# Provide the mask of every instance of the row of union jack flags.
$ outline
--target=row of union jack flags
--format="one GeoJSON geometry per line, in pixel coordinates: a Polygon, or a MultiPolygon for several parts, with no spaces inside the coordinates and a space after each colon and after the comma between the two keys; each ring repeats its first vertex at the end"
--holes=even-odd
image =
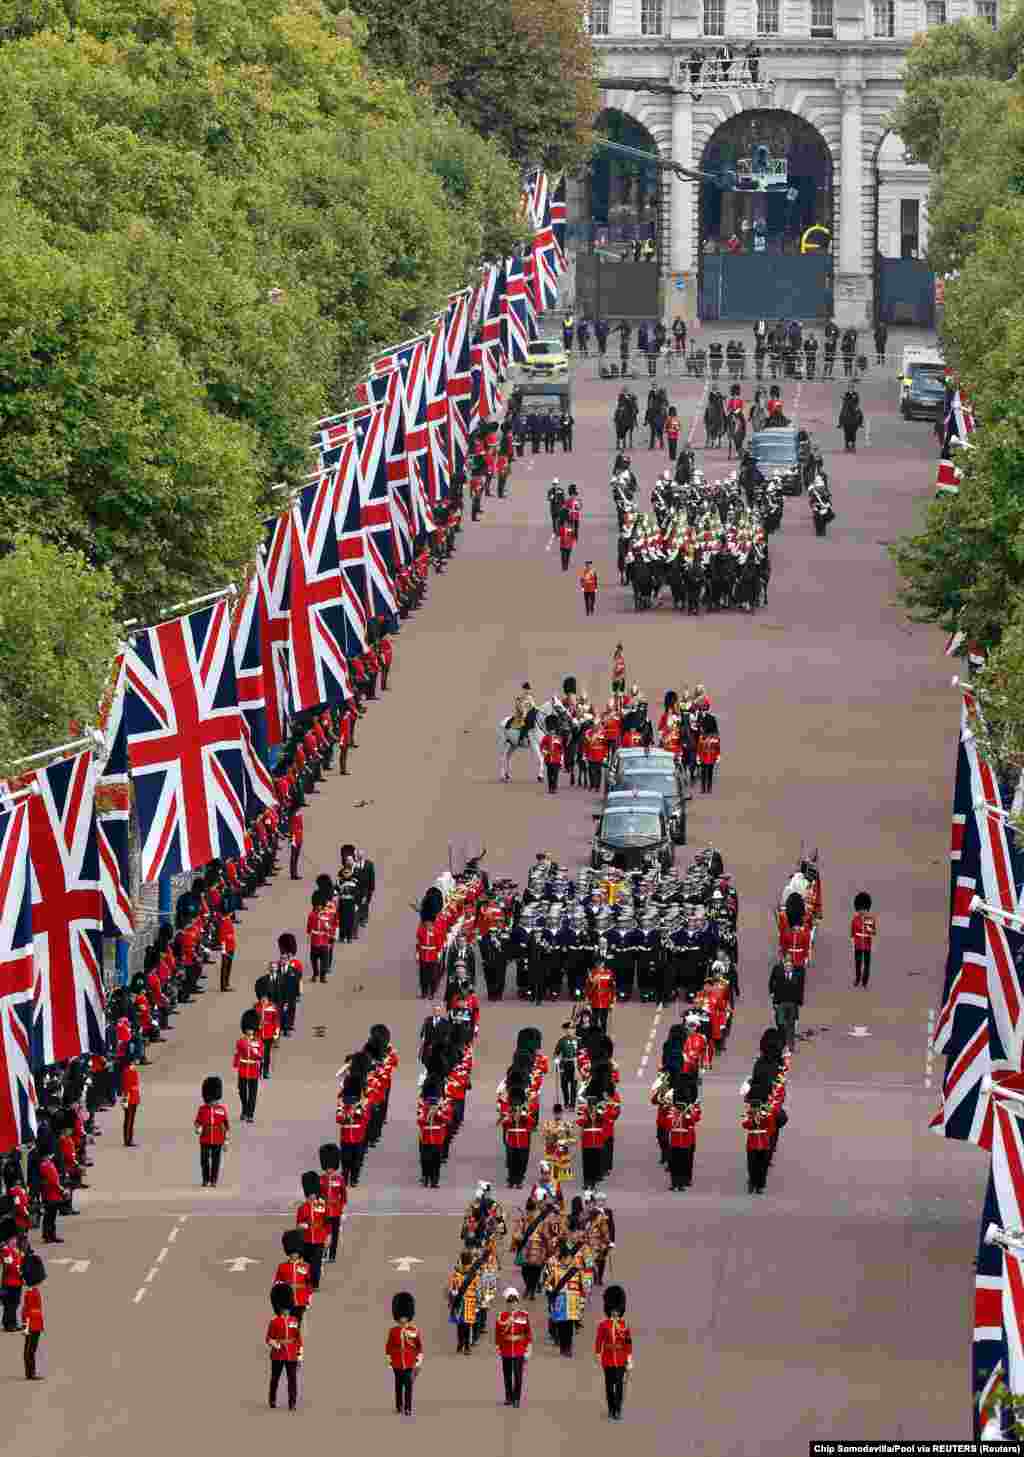
{"type": "Polygon", "coordinates": [[[1013,792],[994,772],[977,740],[982,714],[974,691],[963,685],[952,821],[949,936],[942,1005],[933,1036],[933,1048],[946,1059],[939,1106],[930,1126],[943,1137],[976,1144],[991,1156],[976,1268],[972,1382],[974,1429],[979,1437],[992,1411],[992,1395],[1002,1383],[1016,1395],[1024,1395],[1024,1281],[1018,1256],[985,1239],[991,1224],[1009,1231],[1024,1231],[1024,1104],[1012,1095],[1024,1093],[1024,938],[1019,929],[1024,858],[1007,820],[1013,792]]]}
{"type": "Polygon", "coordinates": [[[973,449],[972,437],[976,429],[976,420],[970,403],[956,379],[949,375],[947,382],[943,414],[942,450],[936,477],[936,497],[958,495],[963,472],[953,459],[954,451],[973,449]]]}
{"type": "Polygon", "coordinates": [[[279,515],[266,522],[264,544],[234,603],[225,598],[133,634],[115,661],[100,718],[104,747],[73,753],[0,788],[0,1152],[31,1137],[35,1128],[34,1069],[104,1047],[102,937],[132,934],[128,826],[134,799],[144,882],[241,854],[249,817],[275,800],[267,750],[284,740],[290,715],[351,698],[348,661],[368,648],[370,621],[397,626],[397,584],[435,526],[434,514],[463,470],[474,430],[497,415],[508,365],[525,359],[541,313],[554,304],[565,261],[565,186],[537,172],[524,183],[523,206],[534,236],[521,255],[484,266],[476,285],[452,295],[427,332],[379,354],[358,393],[359,409],[319,422],[314,438],[318,469],[279,515]]]}

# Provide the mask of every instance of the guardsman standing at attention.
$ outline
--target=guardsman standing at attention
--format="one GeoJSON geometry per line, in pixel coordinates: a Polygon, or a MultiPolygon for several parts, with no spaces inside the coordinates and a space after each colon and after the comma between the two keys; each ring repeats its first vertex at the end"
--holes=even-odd
{"type": "Polygon", "coordinates": [[[580,575],[580,583],[585,605],[585,616],[594,616],[598,584],[598,576],[591,560],[587,560],[580,575]]]}
{"type": "Polygon", "coordinates": [[[300,1324],[294,1313],[294,1296],[290,1285],[280,1283],[274,1285],[271,1291],[271,1304],[274,1313],[267,1330],[266,1345],[270,1353],[271,1369],[269,1392],[269,1407],[275,1408],[281,1374],[286,1372],[289,1410],[295,1410],[298,1397],[298,1366],[303,1358],[303,1346],[300,1324]]]}
{"type": "Polygon", "coordinates": [[[347,1200],[347,1184],[340,1171],[341,1157],[340,1150],[336,1144],[326,1143],[320,1146],[319,1153],[322,1172],[320,1178],[321,1195],[324,1201],[327,1224],[329,1232],[329,1244],[326,1256],[326,1263],[336,1262],[342,1220],[347,1200]]]}
{"type": "Polygon", "coordinates": [[[497,1316],[495,1327],[495,1340],[502,1367],[505,1391],[505,1405],[518,1408],[521,1402],[524,1370],[524,1364],[530,1357],[532,1350],[532,1329],[529,1314],[519,1307],[519,1292],[513,1287],[508,1287],[503,1294],[504,1308],[497,1316]]]}
{"type": "Polygon", "coordinates": [[[240,1122],[254,1122],[255,1111],[263,1054],[262,1044],[259,1035],[261,1021],[260,1014],[254,1009],[248,1009],[241,1018],[241,1035],[236,1042],[233,1065],[238,1077],[238,1089],[241,1107],[240,1122]]]}
{"type": "Polygon", "coordinates": [[[304,837],[304,826],[302,810],[298,808],[292,813],[289,829],[290,853],[290,878],[295,881],[300,879],[298,871],[304,837]]]}
{"type": "Polygon", "coordinates": [[[606,1032],[609,1012],[616,999],[615,978],[612,972],[600,960],[588,976],[584,989],[585,996],[592,1010],[593,1024],[599,1031],[606,1032]]]}
{"type": "Polygon", "coordinates": [[[22,1270],[22,1276],[25,1288],[22,1312],[25,1332],[24,1355],[25,1376],[28,1381],[42,1379],[36,1372],[36,1357],[45,1327],[42,1296],[40,1287],[46,1277],[46,1271],[42,1260],[34,1252],[25,1255],[22,1270]]]}
{"type": "Polygon", "coordinates": [[[551,715],[547,721],[547,731],[541,741],[540,750],[547,774],[548,792],[553,795],[557,792],[559,775],[564,758],[564,746],[561,736],[556,732],[557,720],[551,715]]]}
{"type": "Polygon", "coordinates": [[[197,1111],[194,1126],[199,1139],[202,1182],[204,1188],[217,1186],[223,1152],[229,1141],[230,1127],[228,1111],[223,1102],[223,1085],[220,1076],[210,1076],[204,1079],[202,1086],[202,1103],[197,1111]]]}
{"type": "Polygon", "coordinates": [[[141,1077],[132,1057],[125,1057],[121,1078],[121,1087],[122,1103],[124,1111],[123,1140],[125,1147],[134,1146],[134,1133],[137,1111],[141,1101],[141,1077]]]}
{"type": "Polygon", "coordinates": [[[576,535],[571,522],[566,514],[563,514],[562,521],[558,528],[558,535],[562,572],[568,572],[572,552],[576,542],[576,535]]]}
{"type": "Polygon", "coordinates": [[[626,1299],[622,1286],[612,1285],[607,1288],[604,1297],[605,1319],[600,1322],[595,1333],[595,1359],[604,1372],[608,1412],[610,1420],[621,1420],[625,1379],[633,1368],[633,1345],[631,1331],[624,1319],[626,1299]]]}
{"type": "Polygon", "coordinates": [[[871,914],[872,898],[868,893],[861,891],[854,898],[854,914],[851,924],[851,937],[854,953],[855,977],[854,986],[867,987],[870,975],[873,944],[878,929],[877,918],[871,914]]]}
{"type": "Polygon", "coordinates": [[[417,930],[416,942],[419,967],[420,995],[425,998],[431,997],[434,993],[438,982],[441,956],[444,948],[444,937],[435,920],[421,920],[417,930]]]}
{"type": "Polygon", "coordinates": [[[395,1323],[389,1330],[385,1348],[385,1354],[394,1376],[396,1414],[412,1416],[412,1391],[416,1375],[423,1363],[424,1355],[421,1333],[413,1323],[415,1312],[415,1298],[408,1292],[399,1292],[392,1299],[392,1313],[395,1323]]]}
{"type": "Polygon", "coordinates": [[[271,988],[269,978],[260,976],[255,985],[257,1000],[255,1009],[260,1019],[259,1034],[262,1049],[261,1056],[261,1071],[263,1079],[269,1079],[271,1075],[272,1052],[281,1035],[280,1016],[276,1005],[270,995],[271,988]]]}
{"type": "Polygon", "coordinates": [[[23,1286],[22,1270],[24,1255],[17,1239],[17,1230],[13,1219],[0,1220],[0,1300],[3,1306],[3,1331],[16,1332],[23,1328],[18,1319],[19,1306],[21,1301],[23,1286]]]}
{"type": "Polygon", "coordinates": [[[230,978],[236,947],[236,928],[233,916],[225,910],[218,914],[218,944],[221,952],[220,991],[225,992],[230,991],[230,978]]]}

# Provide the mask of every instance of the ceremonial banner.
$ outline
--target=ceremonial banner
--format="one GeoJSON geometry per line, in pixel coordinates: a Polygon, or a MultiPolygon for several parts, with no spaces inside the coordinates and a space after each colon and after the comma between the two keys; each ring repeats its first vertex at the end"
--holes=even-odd
{"type": "Polygon", "coordinates": [[[33,1066],[38,1067],[104,1049],[105,1014],[103,1000],[101,939],[103,912],[95,810],[93,753],[90,749],[34,772],[38,792],[29,799],[29,846],[32,870],[33,1002],[33,1066]]]}
{"type": "Polygon", "coordinates": [[[260,638],[260,589],[258,573],[252,570],[233,611],[231,630],[238,699],[241,712],[242,756],[247,788],[246,809],[251,812],[257,805],[269,807],[276,803],[273,780],[266,764],[268,741],[264,672],[260,638]]]}
{"type": "Polygon", "coordinates": [[[446,317],[442,316],[437,321],[427,343],[426,354],[426,412],[428,432],[428,448],[426,466],[426,484],[430,501],[437,503],[449,496],[451,471],[450,466],[448,375],[447,364],[447,332],[446,317]]]}
{"type": "Polygon", "coordinates": [[[359,452],[360,511],[364,537],[371,616],[383,618],[389,631],[397,629],[398,613],[395,591],[395,560],[391,518],[391,508],[385,449],[385,427],[384,410],[377,408],[368,408],[354,413],[353,424],[359,452]]]}
{"type": "Polygon", "coordinates": [[[243,851],[245,782],[242,761],[242,717],[238,702],[227,600],[136,634],[126,654],[128,681],[125,707],[129,758],[135,788],[144,881],[153,881],[163,874],[200,869],[214,859],[234,857],[243,851]]]}
{"type": "Polygon", "coordinates": [[[450,298],[446,318],[446,348],[449,433],[449,472],[452,476],[464,466],[467,455],[473,392],[472,363],[470,354],[469,327],[470,294],[467,290],[450,298]]]}
{"type": "Polygon", "coordinates": [[[289,647],[291,699],[296,712],[348,701],[353,697],[345,655],[345,617],[342,605],[343,595],[334,509],[335,479],[333,472],[322,475],[319,481],[299,492],[290,509],[289,647]]]}
{"type": "Polygon", "coordinates": [[[291,548],[290,520],[286,513],[268,521],[266,540],[257,555],[256,566],[259,651],[262,667],[262,686],[268,746],[273,747],[285,740],[288,701],[289,575],[291,548]]]}
{"type": "Polygon", "coordinates": [[[0,1056],[4,1062],[0,1074],[0,1155],[32,1140],[36,1131],[37,1100],[31,1066],[31,1046],[33,1011],[33,948],[29,848],[29,806],[24,800],[6,809],[0,809],[0,1056]]]}
{"type": "Polygon", "coordinates": [[[345,654],[351,658],[366,651],[368,618],[372,605],[368,576],[367,550],[361,510],[358,439],[356,433],[350,430],[339,450],[334,476],[335,488],[333,507],[341,573],[344,643],[345,654]]]}
{"type": "Polygon", "coordinates": [[[110,696],[101,705],[98,725],[104,734],[106,758],[97,765],[96,795],[97,839],[100,864],[100,879],[103,902],[103,935],[110,937],[130,936],[134,930],[134,915],[130,893],[131,877],[129,837],[131,800],[124,712],[126,673],[123,653],[119,653],[114,664],[110,696]]]}

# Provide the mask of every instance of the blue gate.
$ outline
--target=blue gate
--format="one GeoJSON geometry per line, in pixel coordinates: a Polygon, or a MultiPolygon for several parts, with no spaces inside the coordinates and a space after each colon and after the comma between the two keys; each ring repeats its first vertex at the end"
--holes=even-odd
{"type": "Polygon", "coordinates": [[[700,317],[704,320],[752,321],[758,318],[827,319],[831,308],[831,259],[828,255],[721,254],[703,256],[699,302],[700,317]]]}
{"type": "Polygon", "coordinates": [[[935,327],[935,277],[925,262],[909,259],[883,259],[879,259],[879,318],[887,324],[907,324],[927,328],[935,327]]]}

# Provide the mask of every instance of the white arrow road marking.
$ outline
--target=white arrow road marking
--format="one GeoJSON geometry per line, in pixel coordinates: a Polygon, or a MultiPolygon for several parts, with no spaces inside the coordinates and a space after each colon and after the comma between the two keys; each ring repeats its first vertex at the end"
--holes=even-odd
{"type": "Polygon", "coordinates": [[[866,1026],[854,1026],[851,1030],[849,1035],[858,1038],[864,1038],[869,1037],[872,1035],[866,1026]]]}
{"type": "Polygon", "coordinates": [[[414,1264],[423,1263],[418,1257],[392,1257],[388,1262],[396,1265],[396,1272],[403,1273],[408,1273],[414,1264]]]}
{"type": "Polygon", "coordinates": [[[237,1257],[237,1258],[222,1261],[222,1263],[230,1267],[230,1272],[235,1273],[244,1272],[247,1266],[251,1264],[259,1263],[259,1261],[246,1257],[237,1257]]]}
{"type": "Polygon", "coordinates": [[[70,1266],[70,1273],[85,1273],[89,1268],[91,1261],[64,1257],[65,1258],[50,1259],[46,1262],[51,1265],[64,1266],[70,1266]]]}

